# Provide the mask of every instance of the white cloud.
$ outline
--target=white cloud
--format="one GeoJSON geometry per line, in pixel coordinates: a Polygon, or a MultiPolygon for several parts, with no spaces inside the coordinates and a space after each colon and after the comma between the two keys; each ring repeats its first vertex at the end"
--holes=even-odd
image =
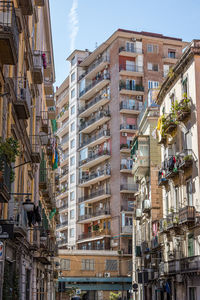
{"type": "Polygon", "coordinates": [[[70,51],[72,52],[75,48],[75,43],[76,37],[78,33],[79,29],[79,25],[77,9],[78,7],[78,0],[73,0],[72,6],[70,10],[69,16],[70,34],[70,51]]]}

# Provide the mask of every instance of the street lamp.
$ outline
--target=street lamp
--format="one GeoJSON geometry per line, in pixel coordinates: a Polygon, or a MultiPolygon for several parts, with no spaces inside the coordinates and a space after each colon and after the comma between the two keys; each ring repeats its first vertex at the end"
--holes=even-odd
{"type": "Polygon", "coordinates": [[[23,207],[26,212],[30,212],[33,211],[34,207],[34,203],[30,200],[32,199],[26,198],[25,202],[22,203],[23,207]]]}

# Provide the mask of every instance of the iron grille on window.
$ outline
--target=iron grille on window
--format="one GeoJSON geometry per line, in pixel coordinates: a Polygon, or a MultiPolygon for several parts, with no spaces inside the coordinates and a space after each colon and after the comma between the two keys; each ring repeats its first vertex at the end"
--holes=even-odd
{"type": "Polygon", "coordinates": [[[117,260],[106,260],[106,271],[117,271],[118,269],[117,260]]]}

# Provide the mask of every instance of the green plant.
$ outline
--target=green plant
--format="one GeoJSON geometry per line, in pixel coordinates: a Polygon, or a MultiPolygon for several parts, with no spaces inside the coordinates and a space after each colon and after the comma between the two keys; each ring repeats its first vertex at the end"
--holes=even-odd
{"type": "Polygon", "coordinates": [[[0,138],[0,157],[5,155],[8,163],[10,164],[14,162],[15,162],[17,155],[18,157],[20,153],[19,150],[19,142],[11,137],[12,138],[7,138],[4,142],[2,138],[0,138]]]}

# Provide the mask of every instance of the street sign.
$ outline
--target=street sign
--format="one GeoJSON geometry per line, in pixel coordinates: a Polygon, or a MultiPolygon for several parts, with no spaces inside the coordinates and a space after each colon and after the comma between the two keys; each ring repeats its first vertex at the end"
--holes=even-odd
{"type": "Polygon", "coordinates": [[[76,294],[79,295],[81,294],[81,289],[76,289],[76,294]]]}

